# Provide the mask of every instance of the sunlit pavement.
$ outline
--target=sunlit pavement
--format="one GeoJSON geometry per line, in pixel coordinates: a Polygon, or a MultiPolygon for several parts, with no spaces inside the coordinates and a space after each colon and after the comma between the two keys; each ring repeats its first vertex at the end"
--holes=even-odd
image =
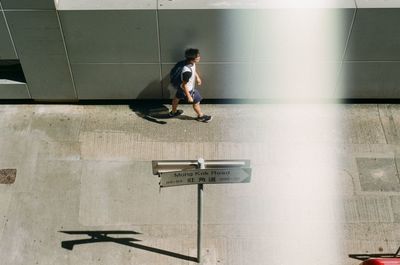
{"type": "Polygon", "coordinates": [[[204,202],[202,264],[359,264],[346,256],[351,253],[395,252],[400,241],[400,189],[397,154],[400,146],[400,107],[395,105],[345,105],[327,104],[203,105],[204,112],[214,117],[211,123],[196,122],[190,105],[183,105],[184,114],[176,118],[166,118],[168,105],[122,105],[0,105],[0,169],[17,169],[14,184],[0,184],[0,260],[1,265],[40,264],[195,264],[197,250],[196,239],[197,202],[196,185],[159,189],[159,178],[152,174],[151,161],[178,159],[251,159],[252,183],[240,184],[206,185],[204,191],[204,202]]]}

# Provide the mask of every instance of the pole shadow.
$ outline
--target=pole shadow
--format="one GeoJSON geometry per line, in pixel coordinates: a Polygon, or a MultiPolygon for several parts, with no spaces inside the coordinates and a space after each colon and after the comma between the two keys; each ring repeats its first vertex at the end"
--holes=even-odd
{"type": "Polygon", "coordinates": [[[197,258],[165,250],[142,245],[132,242],[138,242],[142,241],[131,237],[112,237],[108,235],[137,235],[142,234],[134,231],[58,231],[61,233],[72,235],[87,235],[91,238],[86,238],[82,239],[62,241],[61,243],[61,247],[68,250],[72,251],[75,245],[76,245],[107,242],[111,242],[132,247],[139,249],[156,253],[184,260],[190,261],[197,262],[197,258]]]}

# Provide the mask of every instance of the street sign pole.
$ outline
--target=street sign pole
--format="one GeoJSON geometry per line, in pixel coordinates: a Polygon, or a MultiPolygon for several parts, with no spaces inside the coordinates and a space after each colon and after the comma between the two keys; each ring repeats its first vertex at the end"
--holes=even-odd
{"type": "Polygon", "coordinates": [[[251,175],[250,160],[209,160],[205,161],[202,157],[197,160],[160,160],[152,161],[153,174],[159,176],[160,180],[159,184],[160,188],[187,185],[197,185],[198,195],[197,208],[197,262],[201,264],[202,242],[203,194],[203,184],[216,184],[239,183],[249,183],[251,179],[251,175]]]}
{"type": "MultiPolygon", "coordinates": [[[[203,184],[198,184],[198,219],[197,226],[198,224],[197,235],[197,260],[199,264],[201,261],[201,241],[202,233],[201,235],[202,222],[203,208],[202,210],[203,192],[203,184]]],[[[199,158],[198,161],[198,165],[200,169],[205,169],[205,163],[203,158],[199,158]]]]}

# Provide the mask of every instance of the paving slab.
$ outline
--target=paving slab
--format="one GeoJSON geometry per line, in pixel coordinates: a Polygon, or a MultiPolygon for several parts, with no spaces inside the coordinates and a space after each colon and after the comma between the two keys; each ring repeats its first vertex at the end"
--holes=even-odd
{"type": "Polygon", "coordinates": [[[79,139],[79,135],[81,124],[82,119],[81,115],[72,115],[68,113],[42,113],[38,114],[38,113],[33,116],[31,127],[32,133],[39,139],[47,141],[76,141],[79,139]]]}
{"type": "Polygon", "coordinates": [[[7,133],[19,135],[26,135],[29,131],[32,118],[34,114],[34,106],[30,105],[1,105],[0,112],[0,128],[2,132],[2,137],[7,133]]]}
{"type": "Polygon", "coordinates": [[[399,128],[398,127],[399,118],[400,111],[398,106],[396,105],[380,105],[382,106],[378,106],[379,114],[388,144],[399,144],[400,142],[399,128]]]}
{"type": "Polygon", "coordinates": [[[391,203],[393,210],[393,214],[394,220],[396,223],[400,223],[400,196],[391,196],[390,199],[391,199],[391,203]]]}
{"type": "Polygon", "coordinates": [[[42,141],[41,147],[38,152],[38,159],[45,160],[58,160],[65,161],[63,160],[72,161],[76,161],[81,159],[81,143],[76,141],[70,141],[52,142],[42,141]]]}
{"type": "Polygon", "coordinates": [[[343,120],[344,124],[343,129],[345,129],[345,135],[347,135],[347,142],[351,144],[387,144],[387,142],[380,117],[377,105],[346,105],[346,114],[343,120]]]}
{"type": "Polygon", "coordinates": [[[0,241],[1,241],[3,233],[3,231],[8,221],[8,217],[7,214],[11,199],[12,191],[12,186],[10,185],[1,185],[0,188],[0,236],[0,241]]]}
{"type": "Polygon", "coordinates": [[[383,196],[375,197],[370,196],[361,197],[351,198],[345,201],[345,215],[347,223],[393,223],[394,219],[390,197],[383,196]]]}
{"type": "Polygon", "coordinates": [[[367,191],[400,191],[399,172],[398,173],[397,161],[392,157],[357,157],[356,159],[362,190],[367,191]]]}
{"type": "Polygon", "coordinates": [[[80,223],[87,226],[121,225],[132,224],[189,224],[195,222],[196,206],[195,186],[193,186],[182,189],[176,188],[166,189],[160,190],[158,183],[158,177],[152,175],[151,166],[151,162],[140,162],[132,163],[116,162],[93,161],[85,163],[81,178],[80,223]],[[97,205],[100,207],[93,207],[97,205]]]}

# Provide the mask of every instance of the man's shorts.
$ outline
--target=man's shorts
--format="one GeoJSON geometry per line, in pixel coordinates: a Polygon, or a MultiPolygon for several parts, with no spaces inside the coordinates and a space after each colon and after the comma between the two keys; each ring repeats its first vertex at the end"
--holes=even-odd
{"type": "MultiPolygon", "coordinates": [[[[193,89],[190,93],[193,99],[193,103],[195,104],[200,103],[200,101],[203,99],[198,91],[199,90],[193,89]]],[[[182,89],[178,89],[176,93],[176,96],[178,99],[187,101],[188,100],[186,96],[186,95],[182,89]]]]}

